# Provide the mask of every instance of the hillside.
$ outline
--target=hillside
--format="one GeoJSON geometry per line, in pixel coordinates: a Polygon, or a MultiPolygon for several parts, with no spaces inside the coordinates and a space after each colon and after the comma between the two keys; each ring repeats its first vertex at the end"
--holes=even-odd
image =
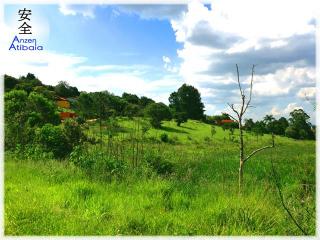
{"type": "MultiPolygon", "coordinates": [[[[179,127],[172,121],[164,122],[162,129],[149,129],[144,137],[144,141],[134,140],[134,130],[140,126],[136,120],[122,118],[118,120],[121,128],[111,139],[107,137],[107,129],[103,129],[104,144],[86,145],[85,152],[80,155],[75,150],[69,159],[58,161],[42,154],[21,155],[6,151],[5,163],[5,234],[10,235],[301,235],[300,231],[287,215],[280,202],[271,173],[271,159],[280,176],[282,190],[286,203],[300,223],[312,236],[315,232],[315,141],[298,141],[283,137],[276,137],[276,148],[267,150],[258,154],[247,163],[245,170],[244,192],[238,196],[238,145],[236,141],[229,141],[229,133],[216,126],[216,134],[211,136],[210,125],[191,120],[179,127]],[[162,133],[169,135],[166,143],[160,140],[162,133]],[[79,165],[79,161],[85,161],[86,167],[79,165]],[[92,159],[97,163],[89,163],[92,159]]],[[[247,133],[245,139],[248,152],[269,142],[270,136],[257,137],[247,133]]],[[[86,132],[99,139],[99,127],[97,123],[89,126],[86,132]]]]}

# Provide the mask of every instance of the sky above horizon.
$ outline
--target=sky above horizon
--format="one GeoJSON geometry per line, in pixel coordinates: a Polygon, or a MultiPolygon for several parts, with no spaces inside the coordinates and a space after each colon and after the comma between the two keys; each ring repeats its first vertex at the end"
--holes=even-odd
{"type": "Polygon", "coordinates": [[[4,5],[4,21],[1,25],[7,34],[0,41],[1,67],[2,72],[16,77],[32,72],[44,83],[54,85],[63,80],[83,91],[98,91],[107,90],[117,95],[127,92],[149,97],[167,104],[170,93],[177,90],[183,83],[191,84],[200,91],[208,115],[229,112],[227,103],[239,103],[240,98],[237,86],[235,64],[239,64],[240,78],[244,88],[248,91],[252,64],[256,65],[255,69],[252,104],[255,107],[250,109],[246,117],[260,119],[267,114],[272,114],[277,118],[288,115],[293,109],[302,107],[312,118],[314,123],[315,114],[312,103],[305,98],[315,99],[316,90],[315,57],[315,38],[316,22],[313,1],[296,1],[292,2],[271,0],[267,1],[241,0],[243,1],[217,0],[207,5],[194,1],[186,5],[8,5],[4,5]],[[32,9],[31,23],[33,32],[32,37],[37,39],[37,43],[43,45],[45,50],[40,52],[29,52],[7,51],[14,37],[18,33],[19,18],[17,11],[24,7],[32,9]]]}

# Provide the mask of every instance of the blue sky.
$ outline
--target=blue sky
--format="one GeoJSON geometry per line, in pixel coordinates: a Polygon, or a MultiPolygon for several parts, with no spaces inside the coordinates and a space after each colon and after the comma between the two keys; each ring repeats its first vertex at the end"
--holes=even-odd
{"type": "Polygon", "coordinates": [[[257,64],[254,81],[253,101],[254,109],[248,112],[248,116],[257,119],[272,113],[275,117],[286,116],[294,109],[302,107],[314,118],[312,104],[305,99],[315,99],[315,19],[313,13],[313,1],[296,1],[288,6],[288,1],[262,1],[244,0],[240,3],[228,0],[214,0],[212,4],[204,5],[195,0],[187,5],[60,5],[5,5],[5,26],[8,32],[4,45],[8,45],[17,32],[17,10],[23,7],[33,9],[32,24],[34,31],[33,35],[46,49],[41,53],[21,53],[3,52],[7,57],[3,65],[7,74],[18,76],[32,71],[45,83],[53,85],[63,79],[81,90],[90,91],[107,90],[116,94],[121,94],[125,91],[154,98],[167,104],[169,94],[185,83],[198,87],[205,105],[207,114],[218,114],[222,111],[228,111],[227,103],[237,103],[239,99],[235,73],[235,63],[239,64],[241,81],[247,89],[252,64],[257,64]]]}

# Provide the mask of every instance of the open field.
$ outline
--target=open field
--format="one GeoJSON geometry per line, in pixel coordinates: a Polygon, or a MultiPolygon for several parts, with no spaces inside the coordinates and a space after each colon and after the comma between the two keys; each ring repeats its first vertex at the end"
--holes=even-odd
{"type": "MultiPolygon", "coordinates": [[[[275,140],[277,148],[265,150],[249,160],[245,167],[244,176],[244,188],[242,194],[238,195],[238,167],[239,161],[238,142],[229,141],[228,132],[216,127],[217,133],[212,137],[210,133],[210,125],[190,120],[179,128],[172,122],[165,122],[160,130],[150,129],[146,134],[143,142],[132,141],[132,128],[138,126],[132,120],[122,119],[118,121],[123,130],[114,137],[107,150],[108,138],[104,135],[105,144],[85,145],[81,148],[86,150],[85,160],[76,154],[71,155],[72,162],[67,159],[60,161],[44,157],[6,152],[5,159],[5,235],[12,235],[302,235],[301,231],[295,226],[282,206],[271,173],[271,159],[280,177],[284,200],[298,222],[311,235],[315,235],[315,141],[299,141],[277,136],[275,140]],[[159,140],[162,133],[167,133],[169,141],[165,143],[159,140]],[[114,160],[108,165],[104,165],[107,155],[114,160]],[[87,168],[79,164],[80,159],[86,164],[87,168]],[[97,159],[97,163],[91,163],[89,159],[97,159]],[[164,163],[157,166],[157,162],[164,163]]],[[[248,152],[270,142],[270,136],[256,137],[246,133],[245,140],[248,152]]],[[[98,124],[87,129],[88,134],[99,136],[98,124]]]]}

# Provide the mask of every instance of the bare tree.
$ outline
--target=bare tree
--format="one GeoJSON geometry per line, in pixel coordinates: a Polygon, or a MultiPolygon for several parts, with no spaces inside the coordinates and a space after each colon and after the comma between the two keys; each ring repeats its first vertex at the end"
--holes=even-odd
{"type": "Polygon", "coordinates": [[[245,93],[241,86],[239,76],[239,71],[238,66],[236,63],[237,75],[237,80],[240,93],[241,101],[240,109],[236,109],[234,105],[235,104],[228,104],[231,109],[236,115],[235,117],[229,114],[230,118],[231,118],[237,122],[238,122],[239,134],[239,150],[240,154],[239,165],[239,192],[240,194],[243,182],[243,172],[245,162],[249,160],[252,157],[259,152],[268,148],[273,148],[274,146],[274,136],[272,133],[272,145],[266,146],[260,148],[255,150],[249,154],[247,156],[244,152],[243,130],[243,128],[242,121],[245,113],[250,106],[252,94],[253,80],[255,64],[252,67],[250,86],[250,91],[248,100],[247,101],[245,93]]]}

